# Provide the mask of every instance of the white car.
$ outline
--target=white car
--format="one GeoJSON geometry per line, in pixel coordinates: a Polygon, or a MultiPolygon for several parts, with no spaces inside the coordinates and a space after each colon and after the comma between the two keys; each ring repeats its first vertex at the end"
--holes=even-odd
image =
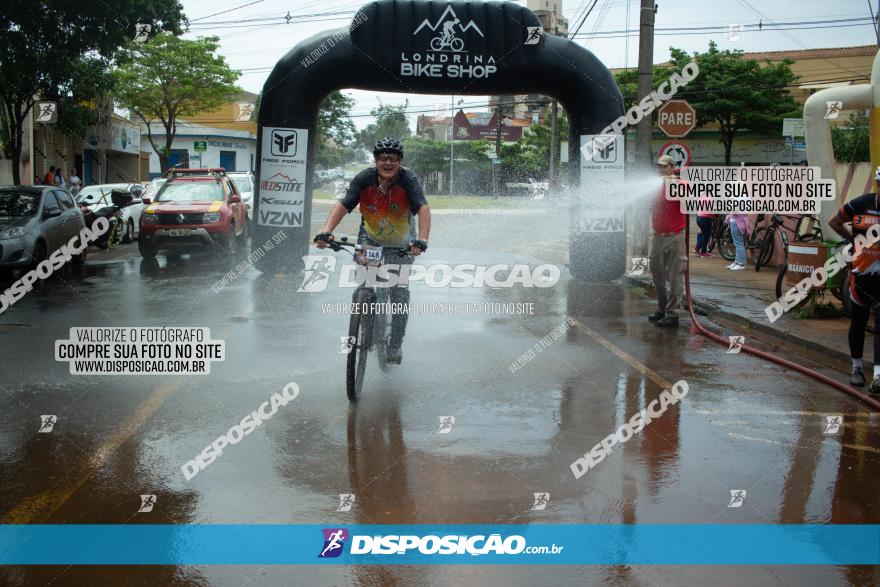
{"type": "Polygon", "coordinates": [[[130,242],[138,236],[141,215],[146,206],[142,200],[145,189],[143,185],[135,183],[119,183],[117,184],[104,184],[88,186],[81,189],[76,196],[76,202],[81,206],[86,206],[90,211],[95,211],[103,207],[112,205],[111,193],[113,189],[130,191],[134,197],[131,205],[122,208],[122,213],[125,226],[123,242],[130,242]]]}
{"type": "MultiPolygon", "coordinates": [[[[145,190],[141,196],[142,199],[147,199],[151,200],[155,199],[156,194],[161,187],[167,180],[164,178],[156,178],[146,184],[145,190]]],[[[149,205],[149,202],[145,202],[145,204],[149,205]]]]}
{"type": "Polygon", "coordinates": [[[234,182],[237,189],[241,193],[242,202],[246,204],[247,210],[248,222],[252,221],[253,209],[253,201],[255,189],[254,173],[249,172],[227,172],[227,174],[234,182]]]}

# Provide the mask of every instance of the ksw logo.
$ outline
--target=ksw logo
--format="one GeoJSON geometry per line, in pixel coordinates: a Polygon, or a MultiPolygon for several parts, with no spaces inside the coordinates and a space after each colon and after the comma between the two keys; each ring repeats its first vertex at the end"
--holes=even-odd
{"type": "Polygon", "coordinates": [[[265,196],[260,199],[260,204],[268,204],[284,206],[301,206],[305,200],[285,200],[276,198],[266,197],[265,196]]]}
{"type": "Polygon", "coordinates": [[[342,554],[345,543],[349,536],[347,529],[336,528],[322,530],[324,539],[322,549],[317,558],[334,558],[338,557],[342,554]]]}
{"type": "Polygon", "coordinates": [[[285,131],[273,130],[271,136],[271,153],[275,155],[291,157],[296,155],[297,151],[297,135],[296,131],[285,131]]]}
{"type": "Polygon", "coordinates": [[[330,274],[335,270],[337,258],[331,255],[308,255],[303,256],[304,276],[303,282],[296,292],[302,293],[304,292],[309,293],[320,292],[325,290],[329,281],[330,274]]]}

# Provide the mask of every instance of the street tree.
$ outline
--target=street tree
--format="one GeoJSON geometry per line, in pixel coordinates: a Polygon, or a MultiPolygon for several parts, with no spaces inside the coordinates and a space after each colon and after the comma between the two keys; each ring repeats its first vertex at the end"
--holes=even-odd
{"type": "Polygon", "coordinates": [[[870,151],[869,121],[865,111],[859,110],[851,113],[845,126],[835,126],[831,129],[833,153],[836,161],[843,163],[864,162],[871,162],[870,151]]]}
{"type": "Polygon", "coordinates": [[[316,128],[316,165],[325,168],[339,167],[355,160],[359,157],[356,139],[356,129],[351,119],[351,110],[355,103],[354,99],[336,90],[323,100],[318,113],[316,128]]]}
{"type": "Polygon", "coordinates": [[[12,160],[13,182],[21,183],[19,165],[21,160],[24,128],[37,99],[56,99],[59,103],[58,125],[71,135],[83,125],[83,104],[94,97],[93,92],[102,91],[104,82],[99,80],[98,85],[81,83],[83,74],[94,78],[107,69],[117,50],[136,35],[136,23],[149,24],[153,33],[165,31],[180,34],[186,21],[179,0],[120,0],[113,2],[112,9],[102,2],[71,2],[67,0],[5,0],[0,16],[0,100],[2,104],[2,135],[3,149],[12,160]]]}
{"type": "Polygon", "coordinates": [[[382,105],[370,111],[374,121],[359,133],[358,138],[361,147],[371,152],[377,139],[388,136],[403,139],[411,135],[406,110],[408,106],[408,100],[402,105],[382,105]]]}
{"type": "Polygon", "coordinates": [[[145,123],[149,142],[159,158],[162,172],[167,172],[168,160],[179,120],[185,117],[216,109],[232,96],[242,91],[234,84],[241,74],[228,66],[223,56],[214,54],[219,47],[218,37],[200,37],[192,41],[170,34],[164,33],[155,36],[146,43],[129,45],[122,53],[115,73],[117,84],[116,96],[120,106],[128,109],[145,123]],[[158,121],[165,128],[165,144],[158,144],[150,125],[158,121]]]}
{"type": "MultiPolygon", "coordinates": [[[[710,42],[709,49],[706,53],[695,52],[693,58],[699,67],[699,75],[686,86],[676,93],[675,97],[687,100],[696,109],[698,126],[719,125],[720,139],[725,151],[725,164],[730,165],[734,138],[744,131],[759,132],[778,135],[781,130],[783,117],[800,117],[800,109],[787,89],[797,78],[790,68],[791,60],[761,63],[745,58],[741,50],[719,50],[714,42],[710,42]]],[[[674,71],[679,71],[693,59],[685,51],[671,47],[671,64],[674,71]]]]}

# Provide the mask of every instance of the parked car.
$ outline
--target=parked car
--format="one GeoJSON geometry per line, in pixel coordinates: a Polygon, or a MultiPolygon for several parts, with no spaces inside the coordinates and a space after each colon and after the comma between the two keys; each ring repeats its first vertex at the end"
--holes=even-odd
{"type": "Polygon", "coordinates": [[[253,201],[255,189],[255,182],[253,173],[249,171],[245,172],[229,172],[228,175],[234,182],[238,191],[241,195],[242,201],[247,207],[247,211],[248,221],[251,221],[253,217],[253,201]]]}
{"type": "Polygon", "coordinates": [[[142,200],[145,189],[143,185],[136,183],[120,183],[116,184],[106,184],[92,185],[81,189],[77,195],[76,200],[79,205],[85,207],[92,212],[113,205],[111,194],[113,190],[121,190],[131,192],[133,196],[132,203],[122,209],[124,227],[123,242],[128,243],[139,236],[139,224],[141,215],[146,206],[142,200]]]}
{"type": "Polygon", "coordinates": [[[153,258],[160,250],[174,250],[182,252],[208,248],[222,254],[233,255],[246,246],[248,233],[247,208],[233,180],[221,169],[176,169],[171,173],[141,217],[139,245],[140,254],[145,258],[153,258]]]}
{"type": "MultiPolygon", "coordinates": [[[[79,233],[86,226],[83,214],[70,194],[65,189],[49,186],[9,186],[0,188],[0,266],[7,268],[35,266],[79,233]]],[[[80,263],[84,262],[87,254],[87,249],[73,259],[80,263]]]]}

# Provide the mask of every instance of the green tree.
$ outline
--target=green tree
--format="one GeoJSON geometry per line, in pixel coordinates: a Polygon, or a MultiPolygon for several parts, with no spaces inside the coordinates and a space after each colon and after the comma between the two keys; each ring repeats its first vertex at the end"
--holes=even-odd
{"type": "Polygon", "coordinates": [[[859,110],[851,114],[846,125],[832,127],[831,131],[834,156],[837,161],[842,163],[861,162],[871,162],[870,154],[869,133],[869,121],[865,111],[859,110]]]}
{"type": "MultiPolygon", "coordinates": [[[[717,123],[721,135],[720,140],[725,150],[725,164],[730,165],[734,138],[745,130],[779,135],[783,117],[796,117],[800,115],[800,109],[786,88],[798,79],[789,66],[794,62],[787,60],[761,65],[757,61],[744,58],[741,50],[732,50],[719,51],[715,43],[711,41],[707,53],[695,52],[693,58],[699,67],[699,75],[677,93],[675,97],[685,99],[695,108],[698,117],[697,124],[701,126],[717,123]]],[[[670,48],[673,69],[679,71],[692,60],[684,50],[670,48]]]]}
{"type": "Polygon", "coordinates": [[[63,128],[81,126],[82,120],[71,122],[71,117],[80,117],[84,113],[76,107],[84,100],[90,99],[93,85],[77,83],[83,74],[96,75],[105,70],[119,48],[135,36],[135,24],[151,24],[153,32],[169,31],[179,34],[186,21],[179,0],[115,0],[111,7],[101,2],[71,2],[67,0],[5,0],[0,15],[0,99],[6,132],[2,137],[3,147],[12,157],[13,182],[21,183],[19,167],[21,155],[24,125],[32,110],[36,97],[59,100],[59,125],[63,128]]]}
{"type": "Polygon", "coordinates": [[[372,152],[376,139],[384,137],[394,137],[402,140],[411,135],[406,110],[408,106],[408,100],[402,105],[381,105],[370,112],[375,121],[369,125],[358,134],[358,141],[363,148],[372,152]]]}
{"type": "Polygon", "coordinates": [[[316,164],[321,167],[326,168],[338,167],[357,159],[358,153],[353,144],[356,136],[356,129],[350,117],[351,108],[356,104],[354,99],[337,91],[327,96],[321,104],[317,118],[316,131],[316,164]]]}
{"type": "Polygon", "coordinates": [[[175,135],[179,118],[216,109],[233,95],[242,91],[234,85],[241,72],[230,69],[222,56],[214,54],[219,47],[218,37],[200,37],[194,40],[187,40],[171,34],[162,33],[142,44],[128,46],[120,57],[120,64],[116,72],[118,103],[136,115],[146,124],[148,140],[159,157],[162,173],[167,170],[168,158],[175,135]],[[156,144],[150,124],[158,120],[165,129],[165,145],[156,144]]]}

